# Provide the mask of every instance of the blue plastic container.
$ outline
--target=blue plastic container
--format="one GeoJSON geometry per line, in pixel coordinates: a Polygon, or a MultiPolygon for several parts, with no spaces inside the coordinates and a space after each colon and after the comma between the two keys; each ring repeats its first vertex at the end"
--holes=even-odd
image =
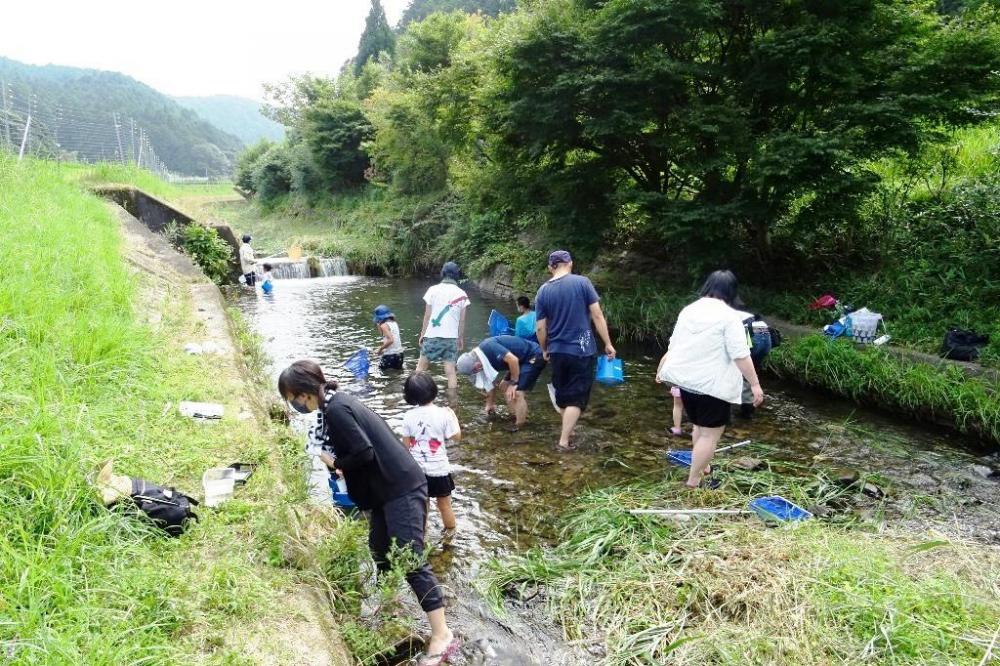
{"type": "Polygon", "coordinates": [[[618,358],[612,360],[602,354],[598,359],[596,374],[596,380],[605,385],[618,385],[624,383],[624,374],[623,361],[618,358]]]}
{"type": "Polygon", "coordinates": [[[674,464],[683,467],[690,467],[692,463],[692,451],[688,450],[667,450],[666,455],[667,459],[674,464]]]}
{"type": "Polygon", "coordinates": [[[490,336],[494,337],[502,335],[513,335],[514,331],[510,324],[509,320],[495,309],[492,309],[488,321],[490,336]]]}
{"type": "Polygon", "coordinates": [[[262,290],[264,294],[270,294],[273,290],[273,285],[271,280],[265,280],[262,284],[262,290]]]}
{"type": "Polygon", "coordinates": [[[813,517],[810,512],[780,496],[771,496],[753,499],[748,506],[762,519],[767,522],[790,522],[807,520],[813,517]]]}
{"type": "Polygon", "coordinates": [[[344,363],[344,367],[350,371],[356,379],[361,379],[368,376],[370,364],[369,354],[367,349],[361,348],[344,363]]]}
{"type": "Polygon", "coordinates": [[[356,506],[349,496],[346,492],[341,492],[337,483],[336,479],[331,477],[328,482],[331,489],[333,503],[337,506],[344,509],[352,509],[356,506]]]}

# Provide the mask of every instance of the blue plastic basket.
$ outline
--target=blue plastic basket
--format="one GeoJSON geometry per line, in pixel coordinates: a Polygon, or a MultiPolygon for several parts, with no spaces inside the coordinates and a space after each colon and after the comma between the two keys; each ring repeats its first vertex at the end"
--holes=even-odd
{"type": "Polygon", "coordinates": [[[273,289],[273,285],[271,280],[265,280],[262,284],[262,291],[264,294],[268,294],[272,293],[273,289]]]}
{"type": "Polygon", "coordinates": [[[748,505],[763,521],[778,522],[791,522],[811,519],[813,515],[808,511],[780,496],[770,496],[753,499],[748,505]]]}
{"type": "Polygon", "coordinates": [[[619,358],[612,360],[602,354],[598,359],[596,374],[596,380],[605,385],[618,385],[624,383],[624,376],[623,361],[619,358]]]}
{"type": "Polygon", "coordinates": [[[492,309],[488,321],[490,336],[494,337],[502,335],[513,335],[513,330],[508,319],[496,310],[492,309]]]}
{"type": "Polygon", "coordinates": [[[344,367],[353,374],[356,379],[361,379],[368,376],[370,364],[369,354],[367,349],[361,348],[344,363],[344,367]]]}
{"type": "Polygon", "coordinates": [[[685,467],[690,467],[692,463],[692,451],[688,450],[667,450],[666,455],[667,459],[672,463],[678,466],[685,467]]]}
{"type": "Polygon", "coordinates": [[[328,482],[331,489],[333,503],[337,506],[344,509],[350,509],[355,508],[355,504],[346,492],[340,492],[336,481],[334,478],[330,478],[328,482]]]}

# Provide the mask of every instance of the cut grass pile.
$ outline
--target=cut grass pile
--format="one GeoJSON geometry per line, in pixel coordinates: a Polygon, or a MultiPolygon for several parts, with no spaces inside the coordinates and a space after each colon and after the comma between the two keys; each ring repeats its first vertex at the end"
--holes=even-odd
{"type": "MultiPolygon", "coordinates": [[[[583,497],[565,521],[558,545],[490,563],[480,583],[484,591],[500,608],[509,600],[542,599],[569,639],[603,651],[609,664],[813,664],[858,663],[909,664],[979,663],[989,650],[1000,620],[1000,553],[988,547],[947,541],[937,536],[902,534],[849,521],[836,523],[818,521],[769,529],[751,515],[676,522],[657,517],[629,515],[629,508],[713,506],[745,508],[747,499],[765,488],[752,489],[743,476],[714,493],[683,491],[679,481],[602,490],[583,497]]],[[[824,480],[798,490],[773,478],[764,483],[801,502],[834,499],[837,495],[824,480]]]]}

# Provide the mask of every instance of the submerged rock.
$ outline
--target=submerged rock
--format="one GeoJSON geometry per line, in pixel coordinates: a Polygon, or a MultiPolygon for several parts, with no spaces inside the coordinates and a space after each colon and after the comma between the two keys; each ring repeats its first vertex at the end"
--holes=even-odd
{"type": "Polygon", "coordinates": [[[860,479],[860,474],[857,470],[848,468],[837,468],[832,471],[831,475],[831,479],[836,483],[847,486],[854,484],[860,479]]]}
{"type": "Polygon", "coordinates": [[[758,469],[765,464],[762,460],[750,457],[741,457],[736,459],[732,463],[733,466],[747,471],[752,471],[758,469]]]}

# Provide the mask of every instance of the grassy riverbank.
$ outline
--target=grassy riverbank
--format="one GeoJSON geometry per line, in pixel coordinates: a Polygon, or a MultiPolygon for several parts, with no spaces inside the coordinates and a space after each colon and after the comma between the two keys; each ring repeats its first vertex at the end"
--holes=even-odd
{"type": "Polygon", "coordinates": [[[482,579],[482,588],[500,609],[506,604],[543,603],[563,628],[566,637],[604,656],[609,664],[784,664],[875,663],[885,664],[986,663],[1000,616],[1000,556],[995,549],[948,541],[937,535],[902,534],[888,527],[842,519],[770,529],[750,516],[700,518],[682,523],[651,516],[631,516],[628,508],[745,507],[748,497],[778,492],[804,505],[840,503],[854,494],[820,477],[810,483],[782,481],[776,474],[733,474],[721,491],[712,493],[683,491],[678,477],[662,483],[603,490],[581,498],[566,520],[557,546],[492,562],[482,579]]]}
{"type": "Polygon", "coordinates": [[[188,285],[128,269],[120,226],[103,201],[84,193],[64,166],[0,158],[0,259],[6,270],[0,297],[0,442],[0,534],[0,647],[16,663],[104,664],[251,663],[338,663],[304,576],[271,557],[275,545],[288,541],[289,510],[306,519],[311,514],[297,470],[299,445],[255,411],[253,395],[231,357],[185,355],[182,345],[207,334],[194,315],[188,285]],[[237,498],[216,510],[200,508],[201,521],[179,539],[167,539],[128,515],[104,510],[86,478],[95,462],[114,457],[118,473],[143,477],[200,496],[200,474],[207,467],[239,461],[258,463],[257,472],[237,498]],[[179,400],[215,401],[226,405],[226,418],[215,424],[196,423],[177,414],[179,400]]]}

